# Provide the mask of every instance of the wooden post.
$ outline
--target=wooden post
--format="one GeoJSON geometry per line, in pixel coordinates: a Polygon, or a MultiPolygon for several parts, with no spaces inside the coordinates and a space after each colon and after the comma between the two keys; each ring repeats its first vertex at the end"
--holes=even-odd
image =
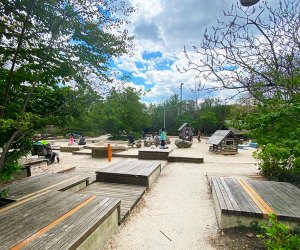
{"type": "Polygon", "coordinates": [[[108,144],[108,162],[111,162],[112,154],[111,150],[111,146],[112,145],[108,144]]]}

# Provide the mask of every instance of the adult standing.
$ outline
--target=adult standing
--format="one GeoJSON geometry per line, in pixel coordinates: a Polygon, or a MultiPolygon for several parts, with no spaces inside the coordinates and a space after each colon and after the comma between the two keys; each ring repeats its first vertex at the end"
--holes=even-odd
{"type": "Polygon", "coordinates": [[[166,139],[166,135],[165,128],[162,128],[162,131],[160,135],[161,145],[162,149],[163,148],[165,147],[166,139]]]}

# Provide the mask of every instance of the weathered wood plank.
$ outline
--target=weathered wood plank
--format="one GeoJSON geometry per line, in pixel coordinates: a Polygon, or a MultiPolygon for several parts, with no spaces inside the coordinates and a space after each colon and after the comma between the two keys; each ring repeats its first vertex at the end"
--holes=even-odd
{"type": "Polygon", "coordinates": [[[137,185],[142,185],[150,187],[151,184],[159,174],[161,170],[161,165],[159,162],[135,161],[126,162],[114,164],[101,170],[96,172],[96,180],[102,182],[110,182],[130,184],[137,185]]]}
{"type": "MultiPolygon", "coordinates": [[[[55,204],[52,199],[49,199],[50,202],[46,204],[42,203],[38,198],[29,202],[32,204],[32,209],[24,211],[20,211],[22,216],[18,218],[13,216],[11,218],[13,222],[9,225],[4,225],[5,229],[2,233],[0,237],[4,237],[1,241],[5,247],[4,249],[7,249],[19,242],[27,238],[64,214],[71,209],[79,204],[89,196],[83,194],[79,195],[69,194],[65,193],[57,192],[57,195],[64,199],[56,200],[55,204]],[[34,208],[37,207],[37,209],[34,208]]],[[[12,209],[11,214],[13,215],[14,211],[12,209]]]]}
{"type": "Polygon", "coordinates": [[[299,209],[300,205],[300,189],[289,184],[279,182],[265,181],[261,181],[246,179],[240,180],[232,178],[211,177],[211,183],[214,193],[214,199],[219,200],[214,204],[219,204],[221,211],[218,221],[220,222],[222,227],[226,227],[239,226],[236,222],[240,220],[246,223],[251,223],[251,217],[255,218],[256,217],[260,219],[266,218],[268,211],[274,211],[278,219],[284,221],[288,221],[294,225],[300,222],[300,213],[299,209]],[[235,200],[241,210],[239,215],[230,205],[235,209],[233,202],[235,200]],[[229,217],[225,214],[235,215],[235,217],[229,217]]]}
{"type": "Polygon", "coordinates": [[[227,196],[228,196],[228,198],[234,210],[239,213],[241,210],[238,203],[236,201],[234,196],[232,195],[231,191],[226,182],[224,179],[224,178],[221,177],[220,180],[223,186],[227,196]]]}
{"type": "Polygon", "coordinates": [[[89,229],[92,231],[107,218],[108,215],[119,205],[119,201],[113,198],[107,198],[96,204],[92,209],[86,207],[81,210],[86,212],[79,217],[75,213],[70,220],[64,222],[64,227],[62,231],[57,232],[51,236],[53,236],[42,249],[74,249],[87,237],[89,233],[89,229]]]}
{"type": "Polygon", "coordinates": [[[276,213],[279,219],[289,220],[300,221],[300,213],[299,209],[300,205],[300,189],[298,190],[289,185],[282,185],[282,183],[274,182],[254,182],[249,180],[250,185],[252,185],[255,190],[261,195],[272,208],[276,213]]]}
{"type": "Polygon", "coordinates": [[[216,181],[218,183],[220,191],[223,197],[223,199],[226,204],[227,208],[227,212],[232,213],[234,210],[235,212],[234,208],[231,203],[229,198],[228,197],[228,196],[220,179],[221,178],[217,178],[216,181]]]}
{"type": "Polygon", "coordinates": [[[128,216],[130,212],[135,206],[142,197],[146,189],[144,186],[140,186],[123,184],[109,183],[95,182],[79,192],[81,193],[90,194],[94,194],[98,196],[105,197],[113,197],[121,200],[121,221],[122,221],[128,216]]]}
{"type": "Polygon", "coordinates": [[[239,205],[242,214],[255,214],[259,217],[262,217],[262,213],[261,211],[253,201],[249,195],[247,193],[239,184],[236,179],[230,178],[226,178],[226,183],[230,186],[230,190],[233,196],[235,197],[236,201],[239,205]]]}
{"type": "Polygon", "coordinates": [[[7,198],[15,200],[19,200],[31,195],[33,195],[37,192],[40,192],[47,189],[52,190],[59,190],[68,186],[75,182],[86,181],[87,179],[86,177],[82,177],[74,174],[45,174],[40,176],[30,177],[11,183],[4,188],[9,188],[9,194],[7,198]]]}
{"type": "Polygon", "coordinates": [[[217,196],[218,202],[220,206],[221,211],[224,212],[228,209],[227,204],[226,204],[220,189],[219,186],[218,181],[217,183],[217,178],[214,178],[213,176],[212,181],[212,187],[215,191],[217,196]]]}

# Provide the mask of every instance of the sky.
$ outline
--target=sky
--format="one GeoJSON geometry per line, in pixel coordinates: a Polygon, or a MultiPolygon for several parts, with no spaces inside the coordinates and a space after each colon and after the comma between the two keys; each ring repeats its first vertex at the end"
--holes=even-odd
{"type": "MultiPolygon", "coordinates": [[[[128,3],[136,8],[136,12],[130,15],[130,23],[127,27],[130,33],[135,36],[134,42],[135,46],[133,56],[126,55],[115,59],[114,64],[115,69],[121,72],[130,74],[131,80],[126,83],[127,86],[135,87],[144,90],[150,90],[146,95],[142,97],[142,101],[146,103],[159,103],[164,101],[174,94],[180,95],[180,86],[182,82],[182,92],[183,100],[195,100],[195,93],[191,90],[195,88],[195,72],[181,73],[177,70],[177,67],[186,66],[187,62],[183,53],[184,46],[188,50],[192,50],[192,45],[199,45],[203,37],[204,31],[206,27],[210,27],[217,24],[217,19],[222,19],[224,10],[230,9],[232,4],[236,4],[237,0],[148,0],[127,0],[128,3]]],[[[220,92],[214,94],[214,97],[226,98],[225,93],[220,92]]],[[[200,93],[200,102],[206,97],[208,97],[207,93],[200,93]]],[[[205,84],[204,79],[199,79],[205,84]]]]}

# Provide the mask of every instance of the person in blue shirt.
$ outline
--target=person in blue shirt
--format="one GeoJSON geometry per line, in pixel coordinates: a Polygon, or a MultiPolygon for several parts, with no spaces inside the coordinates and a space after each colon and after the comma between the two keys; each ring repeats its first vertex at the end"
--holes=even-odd
{"type": "Polygon", "coordinates": [[[161,147],[164,148],[165,147],[166,139],[166,135],[165,128],[162,128],[161,135],[160,133],[161,147]]]}

